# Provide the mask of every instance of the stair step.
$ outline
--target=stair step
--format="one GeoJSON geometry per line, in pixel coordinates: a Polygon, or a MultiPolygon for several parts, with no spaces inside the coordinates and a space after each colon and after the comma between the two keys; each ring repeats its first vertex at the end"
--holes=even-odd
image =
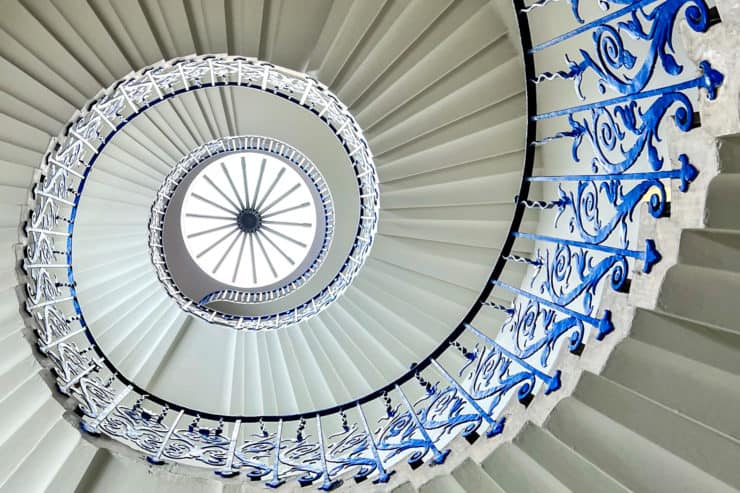
{"type": "Polygon", "coordinates": [[[466,491],[456,480],[452,475],[441,475],[435,477],[423,485],[419,489],[419,493],[466,493],[466,491]]]}
{"type": "Polygon", "coordinates": [[[0,489],[4,491],[42,491],[49,489],[56,492],[66,491],[73,491],[76,483],[62,483],[54,484],[54,477],[57,470],[73,452],[76,444],[80,439],[80,432],[58,415],[56,421],[46,434],[41,438],[27,455],[20,457],[16,457],[19,461],[16,468],[5,483],[0,485],[0,489]]]}
{"type": "Polygon", "coordinates": [[[0,416],[2,416],[2,420],[0,420],[0,447],[4,446],[6,440],[25,424],[31,414],[51,402],[51,392],[48,386],[38,374],[36,374],[23,381],[15,388],[11,392],[0,397],[0,416]]]}
{"type": "Polygon", "coordinates": [[[666,274],[659,296],[657,307],[662,311],[733,330],[737,330],[737,317],[733,310],[726,309],[737,304],[737,294],[740,290],[740,275],[736,273],[687,265],[678,264],[670,268],[666,274]]]}
{"type": "Polygon", "coordinates": [[[619,423],[627,427],[719,479],[736,487],[740,487],[740,469],[734,466],[740,463],[740,442],[722,435],[666,407],[603,377],[585,373],[574,394],[578,399],[619,423]]]}
{"type": "Polygon", "coordinates": [[[717,327],[680,318],[656,311],[638,309],[633,320],[630,336],[634,339],[657,346],[672,352],[695,360],[733,374],[740,375],[740,332],[729,330],[723,330],[717,327]]]}
{"type": "MultiPolygon", "coordinates": [[[[22,401],[15,399],[14,404],[23,408],[18,411],[23,412],[22,422],[16,424],[11,434],[5,438],[0,446],[0,484],[8,480],[27,455],[31,453],[42,439],[51,429],[59,419],[62,409],[56,401],[48,396],[38,407],[26,407],[22,401]]],[[[0,414],[4,419],[6,414],[0,414]]]]}
{"type": "Polygon", "coordinates": [[[18,361],[13,361],[9,358],[2,362],[4,367],[0,373],[0,395],[6,396],[23,383],[33,377],[33,375],[39,372],[40,368],[38,362],[30,354],[28,343],[29,342],[23,340],[26,344],[25,352],[29,354],[20,353],[21,359],[18,361]],[[7,367],[4,365],[10,363],[7,367]]]}
{"type": "Polygon", "coordinates": [[[562,492],[564,493],[570,490],[541,465],[512,443],[505,443],[499,447],[481,463],[482,467],[496,482],[504,491],[514,493],[540,493],[546,491],[552,493],[562,492]]]}
{"type": "Polygon", "coordinates": [[[416,493],[417,490],[416,490],[410,482],[406,482],[397,486],[390,490],[391,492],[392,493],[416,493]]]}
{"type": "Polygon", "coordinates": [[[572,491],[588,493],[596,491],[622,493],[628,490],[558,439],[548,431],[529,422],[519,434],[514,441],[518,447],[545,468],[563,484],[572,491]]]}
{"type": "Polygon", "coordinates": [[[740,231],[713,229],[690,229],[683,231],[680,240],[679,263],[692,265],[720,270],[725,270],[740,273],[740,231]]]}
{"type": "Polygon", "coordinates": [[[627,488],[634,491],[648,491],[657,493],[694,492],[728,492],[734,490],[730,487],[669,452],[665,449],[576,399],[571,397],[560,402],[553,411],[547,421],[546,428],[555,436],[627,488]]]}
{"type": "Polygon", "coordinates": [[[470,458],[467,458],[451,472],[452,475],[465,492],[472,493],[478,492],[497,493],[504,493],[504,491],[482,467],[470,458]]]}
{"type": "Polygon", "coordinates": [[[718,143],[718,147],[721,173],[740,173],[740,135],[733,135],[720,138],[718,143]]]}
{"type": "Polygon", "coordinates": [[[131,458],[116,454],[104,449],[100,449],[87,469],[84,475],[75,491],[87,493],[128,493],[135,491],[165,493],[222,493],[222,482],[212,479],[208,476],[195,476],[172,472],[165,468],[153,468],[137,457],[131,458]]]}
{"type": "Polygon", "coordinates": [[[97,455],[103,453],[100,448],[78,437],[77,443],[56,472],[46,491],[50,493],[61,493],[78,491],[77,487],[87,470],[91,467],[97,455]]]}
{"type": "Polygon", "coordinates": [[[706,209],[706,225],[713,228],[740,230],[740,215],[736,213],[740,206],[740,174],[721,174],[712,179],[707,190],[706,209]]]}
{"type": "Polygon", "coordinates": [[[370,88],[353,107],[356,116],[368,136],[385,130],[415,114],[418,110],[449,94],[462,85],[510,58],[513,52],[512,47],[503,38],[504,27],[489,4],[481,2],[456,2],[455,7],[461,6],[454,15],[464,15],[467,20],[407,70],[394,69],[395,77],[391,73],[378,84],[370,88]]]}
{"type": "Polygon", "coordinates": [[[740,440],[740,422],[737,412],[740,407],[740,376],[734,375],[669,351],[634,339],[628,338],[619,344],[612,354],[602,375],[607,378],[711,427],[740,440]]]}

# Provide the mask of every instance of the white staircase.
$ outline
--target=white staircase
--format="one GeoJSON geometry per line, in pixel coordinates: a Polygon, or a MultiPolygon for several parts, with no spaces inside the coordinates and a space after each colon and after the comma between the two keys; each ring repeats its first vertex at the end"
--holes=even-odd
{"type": "MultiPolygon", "coordinates": [[[[87,207],[99,203],[84,219],[85,241],[74,245],[87,321],[116,367],[139,386],[187,406],[216,413],[254,415],[296,414],[354,401],[397,378],[439,346],[475,302],[508,233],[522,172],[526,119],[521,57],[512,12],[498,0],[225,1],[195,0],[120,2],[112,0],[14,0],[3,3],[0,26],[0,237],[5,253],[0,260],[0,492],[254,491],[245,476],[221,480],[209,470],[174,465],[152,466],[135,452],[111,440],[79,433],[72,403],[53,390],[53,378],[34,352],[35,335],[25,328],[17,253],[29,192],[50,139],[62,133],[65,122],[103,88],[143,66],[195,53],[224,53],[252,56],[310,74],[330,87],[357,118],[374,153],[381,184],[380,226],[371,255],[352,287],[326,311],[290,331],[241,333],[184,314],[159,286],[146,247],[145,226],[152,200],[173,163],[195,146],[220,136],[241,134],[240,109],[227,90],[190,95],[146,113],[111,150],[111,158],[98,163],[86,192],[87,207]],[[207,368],[192,364],[204,354],[219,354],[207,368]]],[[[518,433],[474,445],[470,454],[462,438],[452,444],[455,452],[444,466],[411,470],[402,463],[389,485],[345,484],[342,488],[402,492],[715,492],[740,490],[740,337],[735,306],[740,285],[740,136],[710,135],[717,140],[720,172],[706,189],[706,223],[664,240],[680,243],[677,261],[665,274],[654,305],[632,299],[644,292],[636,280],[628,303],[638,306],[628,335],[614,349],[605,366],[584,371],[570,396],[545,396],[553,412],[525,424],[518,433]]],[[[506,314],[491,309],[478,316],[494,338],[506,314]]],[[[517,287],[528,273],[524,264],[507,270],[502,280],[517,287]]],[[[691,199],[674,194],[673,216],[691,199]]],[[[510,306],[513,296],[497,294],[488,301],[510,306]]],[[[537,214],[529,214],[524,229],[537,229],[537,214]]],[[[511,253],[531,258],[533,246],[528,247],[511,253]]],[[[528,198],[535,200],[542,194],[536,186],[528,198]]],[[[701,174],[715,173],[710,162],[701,174]]],[[[300,489],[293,481],[282,490],[300,489]]]]}

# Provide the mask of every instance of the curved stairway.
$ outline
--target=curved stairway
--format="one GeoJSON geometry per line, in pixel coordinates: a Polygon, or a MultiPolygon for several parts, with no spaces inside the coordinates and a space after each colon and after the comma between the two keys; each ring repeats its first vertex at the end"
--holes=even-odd
{"type": "Polygon", "coordinates": [[[107,2],[83,4],[22,2],[9,9],[4,28],[13,42],[6,47],[10,75],[13,125],[6,128],[15,135],[32,126],[33,148],[40,152],[77,106],[132,69],[195,52],[255,55],[294,69],[305,70],[329,86],[357,118],[373,150],[383,190],[380,229],[372,255],[356,283],[333,307],[292,331],[252,334],[213,329],[206,331],[202,320],[186,317],[157,285],[143,236],[138,234],[169,165],[196,145],[222,136],[250,133],[233,105],[240,103],[238,92],[225,89],[180,97],[170,104],[157,106],[130,124],[111,143],[110,157],[99,160],[88,181],[76,224],[74,260],[80,303],[101,348],[122,374],[150,393],[201,411],[231,415],[288,415],[331,407],[367,394],[408,371],[409,365],[427,356],[468,311],[483,286],[507,234],[514,205],[511,200],[520,181],[524,103],[521,68],[503,22],[493,6],[485,1],[318,3],[310,8],[265,3],[259,36],[236,29],[227,22],[253,22],[256,13],[249,9],[225,12],[194,4],[161,22],[162,6],[151,1],[129,10],[107,2]],[[202,354],[224,354],[207,372],[192,364],[202,354]],[[29,76],[41,80],[45,87],[22,83],[29,76]],[[502,190],[500,198],[490,196],[490,189],[502,190]],[[98,40],[102,28],[112,37],[98,40]],[[122,164],[132,168],[122,175],[122,164]]]}
{"type": "MultiPolygon", "coordinates": [[[[312,5],[281,2],[224,3],[184,2],[178,10],[159,2],[141,2],[124,9],[118,2],[9,2],[0,21],[3,71],[1,135],[6,206],[3,211],[9,249],[15,242],[26,193],[52,137],[61,134],[66,121],[102,88],[144,66],[194,53],[226,53],[253,56],[306,73],[327,84],[356,117],[370,144],[382,185],[380,228],[371,255],[356,282],[337,303],[295,330],[251,333],[220,329],[183,313],[157,285],[141,226],[147,223],[150,206],[171,164],[199,144],[226,135],[248,134],[236,106],[239,96],[226,89],[190,95],[152,109],[129,125],[110,143],[110,152],[89,175],[74,234],[77,293],[99,345],[121,374],[152,394],[201,411],[231,415],[293,415],[350,402],[396,379],[440,344],[479,296],[508,232],[523,160],[524,98],[516,36],[509,36],[508,11],[483,0],[441,1],[316,2],[312,5]],[[224,354],[206,370],[193,363],[203,354],[224,354]]],[[[71,427],[49,386],[55,385],[31,355],[16,298],[7,297],[3,400],[8,455],[0,484],[12,491],[45,452],[65,461],[57,467],[64,481],[49,467],[34,477],[35,489],[73,487],[87,468],[109,452],[95,449],[71,427]]],[[[13,291],[14,264],[7,257],[8,291],[13,291]]],[[[494,311],[481,317],[498,327],[503,315],[494,311]]],[[[524,268],[509,272],[508,281],[519,284],[524,268]]]]}
{"type": "MultiPolygon", "coordinates": [[[[510,442],[501,444],[491,454],[483,451],[474,458],[466,458],[447,473],[427,481],[402,484],[394,492],[514,492],[575,491],[726,492],[740,490],[740,420],[740,338],[735,307],[740,286],[738,199],[740,195],[740,145],[737,86],[732,81],[718,100],[700,104],[701,127],[687,133],[669,132],[669,151],[674,160],[682,151],[700,154],[700,177],[687,195],[673,187],[670,217],[641,221],[641,237],[653,234],[665,256],[657,273],[636,275],[629,295],[616,294],[610,306],[620,307],[632,317],[630,329],[624,331],[608,358],[596,358],[583,364],[585,369],[571,395],[556,403],[550,412],[537,415],[510,442]]],[[[723,22],[702,36],[685,33],[681,40],[695,61],[708,56],[730,73],[737,68],[737,55],[725,50],[737,31],[737,2],[718,2],[723,22]]],[[[643,219],[648,217],[646,207],[641,211],[643,219]]]]}
{"type": "MultiPolygon", "coordinates": [[[[615,348],[602,371],[584,371],[572,395],[559,402],[542,424],[527,423],[511,443],[504,443],[479,463],[468,457],[448,474],[434,478],[418,487],[421,492],[457,492],[492,491],[521,492],[560,491],[612,491],[719,492],[739,490],[740,430],[737,411],[740,407],[740,338],[735,311],[731,309],[740,285],[740,271],[736,256],[740,227],[736,214],[726,215],[732,203],[728,196],[738,197],[737,179],[740,138],[726,135],[717,142],[720,170],[707,189],[707,218],[705,227],[682,230],[677,262],[666,273],[654,308],[636,308],[630,332],[615,348]]],[[[393,491],[417,491],[410,483],[393,491]]],[[[716,171],[709,165],[701,171],[711,174],[716,171]]],[[[677,205],[680,209],[682,197],[676,197],[677,205]]]]}
{"type": "MultiPolygon", "coordinates": [[[[254,363],[265,390],[255,413],[300,408],[298,400],[276,403],[268,390],[273,381],[289,381],[297,375],[318,375],[322,390],[304,395],[309,408],[352,399],[406,370],[406,364],[424,355],[456,323],[478,293],[472,270],[489,266],[498,251],[485,236],[505,237],[520,172],[523,98],[521,84],[501,88],[520,68],[504,14],[487,2],[440,2],[436,14],[422,2],[340,2],[302,12],[285,2],[262,4],[261,17],[250,6],[226,2],[221,10],[197,1],[163,15],[157,2],[140,2],[128,10],[113,2],[25,2],[13,3],[0,21],[0,53],[4,69],[0,98],[0,141],[3,235],[7,251],[15,248],[30,183],[51,137],[57,135],[70,115],[99,90],[135,68],[193,52],[242,52],[316,74],[345,101],[363,126],[376,157],[383,193],[380,231],[363,275],[336,307],[317,318],[305,354],[283,341],[276,351],[297,366],[254,363]],[[439,331],[425,346],[390,363],[364,360],[359,347],[337,366],[311,358],[332,347],[353,348],[347,327],[385,337],[386,348],[396,342],[386,327],[400,324],[408,329],[406,351],[438,323],[439,331]],[[419,314],[412,322],[398,317],[415,305],[415,291],[460,302],[435,306],[439,312],[419,314]],[[487,46],[477,46],[464,34],[489,30],[487,46]],[[260,29],[235,30],[237,18],[260,29]],[[321,25],[321,29],[294,29],[296,25],[321,25]],[[490,199],[493,187],[501,191],[501,200],[490,199]],[[408,21],[417,26],[416,34],[403,28],[408,21]],[[489,148],[479,142],[495,141],[499,145],[489,148]],[[497,69],[476,63],[481,57],[497,69]],[[419,31],[434,33],[416,40],[419,31]]],[[[402,492],[551,491],[732,491],[740,488],[739,372],[740,340],[732,307],[740,280],[740,258],[736,258],[740,228],[734,203],[739,195],[740,138],[723,136],[718,143],[721,173],[706,188],[706,224],[695,206],[705,192],[696,182],[693,195],[672,197],[671,218],[658,219],[658,241],[673,242],[682,227],[677,263],[666,272],[658,294],[656,277],[637,275],[629,295],[614,294],[627,312],[636,305],[632,327],[602,367],[610,345],[583,359],[584,372],[571,395],[558,402],[567,391],[545,397],[518,434],[469,446],[458,438],[448,464],[433,469],[399,470],[392,483],[376,488],[402,492]],[[697,221],[676,218],[685,206],[697,221]]],[[[0,357],[0,491],[252,491],[245,479],[219,480],[209,471],[149,466],[124,446],[79,434],[76,415],[65,414],[52,379],[30,351],[35,336],[26,330],[17,306],[22,294],[16,284],[16,261],[6,258],[0,357]]],[[[198,335],[174,305],[148,326],[131,325],[133,347],[148,348],[147,357],[133,363],[133,370],[153,380],[176,346],[198,335]]],[[[167,300],[163,294],[146,304],[155,313],[167,300]]],[[[715,173],[711,162],[696,164],[706,178],[715,173]]],[[[572,387],[579,370],[571,369],[564,385],[572,387]]],[[[134,252],[119,240],[121,259],[134,252]]],[[[506,282],[518,285],[525,273],[523,269],[506,282]]],[[[500,326],[503,315],[493,311],[491,326],[500,326]]],[[[240,407],[245,396],[230,396],[240,407]]]]}

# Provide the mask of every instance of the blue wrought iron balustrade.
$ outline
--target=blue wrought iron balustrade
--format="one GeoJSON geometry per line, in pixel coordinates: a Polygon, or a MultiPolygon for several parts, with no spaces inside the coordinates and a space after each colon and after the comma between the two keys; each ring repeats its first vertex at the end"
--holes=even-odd
{"type": "MultiPolygon", "coordinates": [[[[631,271],[649,272],[661,258],[658,246],[652,239],[636,244],[637,210],[647,201],[647,211],[656,218],[669,214],[669,183],[675,181],[678,194],[687,191],[698,172],[688,155],[671,162],[659,138],[670,124],[685,132],[695,124],[692,90],[699,89],[712,100],[721,86],[724,76],[705,61],[696,68],[677,63],[675,25],[683,17],[693,31],[707,30],[711,11],[703,0],[593,0],[606,10],[602,18],[587,20],[581,17],[579,2],[537,1],[529,4],[516,0],[527,82],[528,125],[523,179],[510,235],[482,294],[467,316],[436,351],[389,385],[352,402],[299,416],[212,416],[150,396],[120,375],[107,362],[88,331],[76,300],[74,278],[68,277],[76,198],[89,170],[83,165],[105,137],[97,127],[73,126],[66,133],[81,136],[71,148],[50,148],[43,181],[34,190],[36,206],[26,226],[27,310],[35,322],[40,350],[51,359],[60,391],[78,401],[83,431],[110,436],[144,452],[153,465],[171,461],[210,467],[223,476],[242,474],[275,488],[289,479],[331,490],[349,473],[358,481],[387,482],[403,459],[412,467],[445,462],[448,442],[459,434],[471,441],[500,434],[512,409],[527,405],[539,394],[557,392],[563,381],[558,367],[563,358],[575,358],[614,330],[609,307],[601,307],[600,296],[604,290],[628,291],[631,271]],[[529,19],[565,5],[577,27],[535,46],[530,42],[529,19]],[[552,84],[572,79],[574,95],[587,99],[575,106],[537,113],[537,96],[552,84]],[[575,38],[579,41],[577,52],[567,54],[560,71],[537,74],[534,57],[575,38]],[[571,152],[560,155],[561,174],[536,174],[534,168],[535,154],[561,141],[569,141],[571,152]],[[520,228],[528,216],[553,219],[550,230],[525,231],[520,228]],[[537,135],[538,121],[558,121],[563,129],[550,135],[537,135]],[[508,272],[517,272],[526,267],[528,275],[522,287],[505,282],[508,272]],[[542,199],[527,198],[531,183],[544,184],[542,199]],[[598,100],[590,101],[583,86],[593,77],[598,100]],[[645,47],[639,53],[625,43],[624,36],[645,47]],[[491,326],[485,320],[502,320],[501,326],[491,326]],[[520,248],[524,241],[535,248],[520,248]]],[[[125,100],[108,115],[99,116],[115,130],[113,118],[125,111],[125,100]]]]}

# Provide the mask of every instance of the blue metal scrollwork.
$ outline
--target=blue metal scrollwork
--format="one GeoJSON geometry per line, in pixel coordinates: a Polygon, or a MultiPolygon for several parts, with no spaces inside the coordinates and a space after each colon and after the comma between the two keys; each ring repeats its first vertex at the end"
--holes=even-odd
{"type": "MultiPolygon", "coordinates": [[[[581,99],[585,99],[581,88],[584,75],[591,70],[597,77],[597,88],[602,95],[608,87],[621,94],[635,94],[643,90],[650,82],[659,63],[665,73],[672,76],[679,75],[683,69],[674,56],[673,39],[674,26],[680,10],[690,4],[685,10],[685,17],[691,29],[697,32],[704,32],[708,26],[708,9],[703,0],[668,0],[659,4],[648,13],[644,5],[635,3],[629,10],[629,19],[617,23],[616,27],[609,24],[601,24],[595,27],[592,36],[594,47],[593,56],[585,47],[579,50],[580,61],[576,62],[566,55],[567,71],[559,71],[555,74],[543,73],[536,81],[549,80],[555,75],[559,78],[574,80],[576,91],[581,99]],[[634,40],[649,42],[645,55],[637,56],[625,46],[624,35],[634,40]]],[[[577,8],[577,1],[574,5],[574,13],[577,8]]]]}
{"type": "Polygon", "coordinates": [[[567,116],[570,129],[536,141],[537,146],[557,139],[573,138],[572,157],[575,162],[580,162],[579,149],[585,136],[588,140],[594,153],[591,163],[593,172],[622,173],[633,167],[646,149],[650,166],[654,171],[663,168],[664,160],[655,143],[660,140],[659,128],[669,108],[674,105],[679,105],[672,117],[678,129],[685,132],[691,128],[693,121],[693,105],[684,91],[695,87],[705,89],[709,98],[714,100],[717,89],[725,77],[710,66],[708,62],[701,62],[702,74],[694,79],[668,87],[645,92],[628,97],[624,96],[610,100],[537,115],[536,120],[561,116],[567,116]],[[646,110],[637,104],[639,100],[655,96],[659,96],[646,110]],[[591,116],[579,121],[574,115],[587,110],[591,116]],[[627,135],[634,136],[632,144],[626,142],[627,135]]]}
{"type": "MultiPolygon", "coordinates": [[[[709,11],[704,0],[597,0],[606,15],[586,23],[579,13],[579,0],[568,0],[578,26],[532,48],[527,19],[557,0],[536,0],[528,5],[515,0],[521,25],[528,81],[529,126],[524,183],[517,204],[517,219],[499,261],[503,268],[525,269],[530,277],[520,287],[505,283],[502,268],[489,280],[492,287],[442,346],[409,373],[368,397],[308,416],[270,416],[258,425],[248,417],[199,417],[197,412],[157,400],[158,411],[148,410],[152,401],[108,366],[90,338],[76,299],[71,267],[71,234],[79,196],[95,153],[129,116],[190,86],[226,82],[229,67],[209,58],[177,62],[138,81],[124,81],[119,90],[104,95],[68,130],[75,138],[53,145],[44,162],[46,178],[34,190],[34,207],[26,226],[26,308],[38,334],[38,347],[52,362],[59,391],[75,399],[83,416],[80,427],[87,432],[106,435],[145,452],[152,465],[169,460],[209,467],[225,477],[242,473],[275,489],[289,479],[328,490],[338,487],[344,474],[385,484],[402,459],[416,468],[425,460],[440,465],[449,454],[448,443],[458,433],[472,442],[483,428],[488,439],[502,433],[507,405],[528,404],[538,392],[551,393],[561,388],[560,356],[579,355],[594,338],[599,341],[615,330],[609,307],[600,306],[600,293],[607,289],[626,291],[632,270],[648,272],[662,259],[653,238],[637,242],[635,211],[645,202],[649,214],[657,219],[669,213],[669,181],[675,181],[680,192],[686,192],[699,173],[687,154],[680,154],[676,163],[670,162],[660,139],[666,124],[687,132],[695,125],[693,95],[698,88],[713,100],[725,77],[704,60],[694,76],[680,64],[673,40],[676,23],[683,14],[690,28],[699,33],[707,30],[709,11]],[[572,80],[583,104],[536,114],[535,95],[559,79],[572,80]],[[562,70],[534,75],[534,54],[577,36],[582,41],[562,70]],[[556,140],[570,144],[570,155],[559,156],[568,166],[551,175],[532,175],[534,156],[556,140]],[[525,213],[553,218],[554,231],[526,231],[525,213]],[[561,130],[535,141],[536,123],[546,119],[559,119],[561,130]],[[482,327],[474,316],[483,309],[504,320],[499,327],[482,327]],[[545,198],[526,196],[529,183],[545,184],[545,198]],[[286,425],[297,428],[294,438],[284,433],[286,425]],[[347,412],[356,410],[357,420],[349,420],[347,412]],[[366,404],[377,399],[379,412],[366,404]],[[532,246],[527,250],[516,248],[522,242],[532,246]],[[587,100],[595,92],[605,99],[587,100]],[[309,434],[306,419],[316,426],[309,434]]],[[[268,70],[234,59],[239,84],[248,78],[258,85],[268,70]]],[[[300,93],[276,79],[275,87],[290,97],[300,93]]],[[[315,83],[307,79],[303,90],[307,96],[315,83]]]]}

